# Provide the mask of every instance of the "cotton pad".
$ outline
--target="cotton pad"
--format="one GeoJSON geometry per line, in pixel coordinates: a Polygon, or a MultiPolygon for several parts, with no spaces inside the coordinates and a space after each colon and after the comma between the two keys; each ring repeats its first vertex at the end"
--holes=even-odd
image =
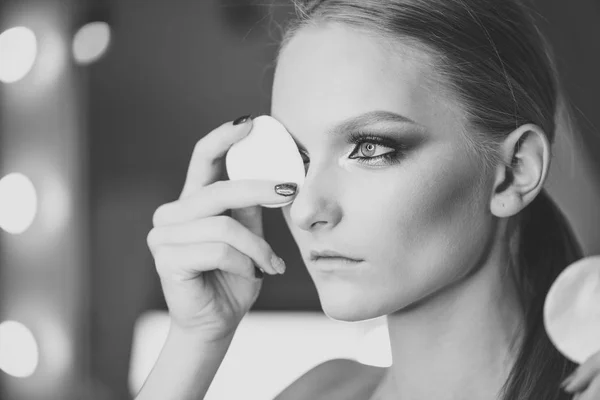
{"type": "MultiPolygon", "coordinates": [[[[225,161],[227,173],[230,180],[248,179],[271,180],[282,183],[287,182],[295,182],[298,186],[298,191],[304,182],[305,174],[304,164],[295,142],[292,137],[283,125],[273,117],[266,115],[262,115],[253,119],[253,126],[251,132],[245,137],[231,146],[226,155],[225,161]]],[[[294,201],[282,197],[283,202],[278,204],[260,205],[269,208],[276,208],[286,206],[294,201]]]]}
{"type": "Polygon", "coordinates": [[[589,357],[600,350],[600,256],[585,257],[570,265],[560,274],[552,285],[545,300],[544,309],[544,322],[546,331],[554,346],[566,357],[572,361],[581,364],[586,361],[589,357]]]}

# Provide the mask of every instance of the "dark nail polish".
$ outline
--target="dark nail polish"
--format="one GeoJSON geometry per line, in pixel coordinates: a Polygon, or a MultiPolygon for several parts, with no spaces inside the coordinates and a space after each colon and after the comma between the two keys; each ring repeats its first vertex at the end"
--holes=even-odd
{"type": "Polygon", "coordinates": [[[254,269],[254,273],[256,278],[261,279],[265,276],[264,275],[263,271],[259,268],[255,266],[254,269]]]}
{"type": "Polygon", "coordinates": [[[275,192],[280,195],[285,196],[291,196],[295,194],[297,189],[297,184],[295,183],[287,182],[289,183],[284,183],[276,185],[275,188],[275,192]]]}
{"type": "Polygon", "coordinates": [[[251,118],[251,114],[243,116],[242,116],[238,118],[233,121],[233,125],[238,125],[244,123],[250,119],[251,118]]]}

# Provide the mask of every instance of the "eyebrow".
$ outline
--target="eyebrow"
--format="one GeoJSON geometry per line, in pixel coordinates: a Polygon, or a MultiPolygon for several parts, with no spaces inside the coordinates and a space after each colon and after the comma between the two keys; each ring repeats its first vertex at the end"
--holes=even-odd
{"type": "MultiPolygon", "coordinates": [[[[333,136],[339,136],[349,131],[355,131],[366,126],[382,122],[408,123],[422,128],[424,127],[408,117],[390,111],[378,110],[374,110],[346,119],[328,131],[327,134],[333,136]]],[[[290,131],[290,133],[298,148],[303,151],[307,151],[305,147],[290,131]]]]}

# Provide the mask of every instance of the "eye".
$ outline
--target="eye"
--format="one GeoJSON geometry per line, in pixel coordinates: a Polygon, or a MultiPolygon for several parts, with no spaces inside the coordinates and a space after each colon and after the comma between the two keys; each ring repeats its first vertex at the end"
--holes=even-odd
{"type": "Polygon", "coordinates": [[[360,159],[371,158],[375,158],[392,153],[392,155],[395,151],[393,148],[391,152],[377,155],[373,154],[378,147],[387,147],[380,144],[370,141],[363,141],[358,143],[351,155],[355,155],[359,150],[366,157],[356,157],[360,159]]]}
{"type": "Polygon", "coordinates": [[[302,158],[304,164],[308,163],[310,161],[308,157],[305,152],[300,149],[298,149],[298,151],[300,154],[302,158]]]}
{"type": "Polygon", "coordinates": [[[387,165],[394,164],[400,161],[400,155],[403,155],[406,150],[406,146],[399,142],[395,139],[387,136],[378,136],[359,132],[350,134],[350,141],[356,145],[349,158],[354,159],[361,163],[369,165],[387,165]],[[378,146],[393,150],[392,151],[377,155],[373,154],[378,146]],[[366,157],[353,157],[359,150],[361,154],[366,154],[366,157]]]}
{"type": "MultiPolygon", "coordinates": [[[[349,135],[349,142],[356,145],[349,156],[349,158],[355,160],[360,163],[370,165],[388,165],[398,163],[401,157],[408,149],[405,145],[390,137],[384,136],[379,136],[363,133],[353,133],[349,135]],[[380,154],[374,154],[378,147],[392,149],[386,153],[380,154]],[[365,157],[354,157],[359,152],[365,157]]],[[[303,160],[305,166],[311,161],[306,153],[298,148],[298,150],[303,160]]]]}

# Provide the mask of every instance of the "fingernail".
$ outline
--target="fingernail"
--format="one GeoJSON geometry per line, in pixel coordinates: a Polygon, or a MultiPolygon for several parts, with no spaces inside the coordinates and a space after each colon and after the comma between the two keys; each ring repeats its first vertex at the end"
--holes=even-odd
{"type": "Polygon", "coordinates": [[[238,125],[246,122],[251,118],[251,114],[247,114],[249,115],[245,115],[238,118],[233,121],[233,125],[238,125]]]}
{"type": "Polygon", "coordinates": [[[575,383],[576,374],[577,370],[564,380],[562,387],[563,389],[568,392],[573,392],[575,387],[574,383],[575,383]]]}
{"type": "Polygon", "coordinates": [[[564,389],[572,380],[573,376],[571,375],[569,376],[561,382],[560,387],[564,389]]]}
{"type": "Polygon", "coordinates": [[[295,194],[297,189],[297,183],[288,182],[286,183],[279,184],[275,186],[275,192],[280,195],[288,197],[289,196],[291,196],[295,194]]]}
{"type": "Polygon", "coordinates": [[[282,274],[285,272],[286,268],[285,262],[279,257],[275,255],[273,255],[271,261],[271,263],[273,267],[278,273],[282,274]]]}
{"type": "Polygon", "coordinates": [[[254,274],[256,278],[261,279],[264,277],[264,272],[259,268],[255,266],[254,269],[254,274]]]}

